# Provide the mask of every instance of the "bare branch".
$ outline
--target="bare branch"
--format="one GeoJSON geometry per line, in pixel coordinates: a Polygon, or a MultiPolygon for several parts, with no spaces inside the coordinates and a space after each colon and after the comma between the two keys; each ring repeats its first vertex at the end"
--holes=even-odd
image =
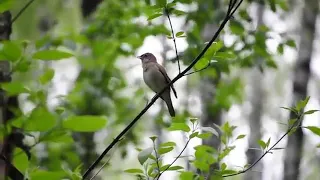
{"type": "Polygon", "coordinates": [[[35,0],[31,0],[21,9],[20,9],[16,16],[12,19],[11,24],[13,24],[20,16],[35,0]]]}
{"type": "Polygon", "coordinates": [[[166,6],[165,11],[165,12],[169,21],[170,26],[172,35],[172,37],[174,44],[176,55],[177,60],[178,64],[179,74],[181,71],[180,62],[178,52],[177,50],[176,39],[172,24],[171,19],[169,13],[169,11],[166,6]]]}
{"type": "Polygon", "coordinates": [[[234,176],[245,173],[250,170],[259,162],[263,159],[263,157],[269,153],[273,153],[270,151],[275,150],[279,149],[274,147],[281,142],[283,138],[287,136],[296,126],[300,124],[303,117],[303,114],[299,114],[297,118],[297,123],[295,123],[288,129],[284,135],[283,135],[266,151],[253,163],[250,166],[243,170],[233,174],[224,175],[221,177],[227,177],[234,176]]]}

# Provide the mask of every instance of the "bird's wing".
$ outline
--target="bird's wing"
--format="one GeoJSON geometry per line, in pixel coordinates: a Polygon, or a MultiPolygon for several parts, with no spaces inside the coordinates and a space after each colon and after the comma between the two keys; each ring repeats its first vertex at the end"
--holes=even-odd
{"type": "MultiPolygon", "coordinates": [[[[164,67],[157,63],[157,66],[159,70],[165,78],[166,82],[169,83],[171,82],[171,80],[167,74],[165,69],[164,68],[164,67]]],[[[171,88],[172,89],[175,96],[177,99],[177,94],[175,89],[172,83],[171,88]]]]}

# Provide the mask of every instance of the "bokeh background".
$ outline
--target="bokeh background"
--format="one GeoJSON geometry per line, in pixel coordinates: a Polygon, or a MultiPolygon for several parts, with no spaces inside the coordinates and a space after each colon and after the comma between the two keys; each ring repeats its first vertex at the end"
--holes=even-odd
{"type": "MultiPolygon", "coordinates": [[[[35,0],[12,25],[11,41],[27,41],[22,62],[27,62],[24,70],[17,70],[12,72],[13,82],[18,82],[31,91],[18,94],[20,113],[16,114],[12,121],[19,122],[25,116],[24,122],[35,121],[35,126],[43,124],[44,128],[26,128],[20,124],[19,128],[24,129],[24,143],[31,147],[31,159],[17,147],[13,151],[12,162],[23,174],[33,179],[71,179],[84,172],[104,149],[134,118],[145,106],[155,94],[143,83],[141,61],[135,57],[149,51],[154,54],[172,79],[179,73],[177,59],[168,18],[155,5],[163,2],[152,0],[35,0]],[[49,61],[34,60],[30,55],[35,52],[47,49],[58,49],[73,53],[73,57],[49,61]],[[93,131],[77,129],[78,124],[76,120],[70,129],[60,126],[63,121],[74,115],[86,117],[84,126],[93,126],[93,131]],[[95,117],[104,117],[101,124],[97,123],[95,117]],[[52,127],[48,125],[48,118],[53,119],[52,127]],[[47,77],[49,71],[54,73],[51,78],[47,77]],[[42,77],[46,83],[38,82],[42,77]],[[39,113],[31,118],[37,109],[39,113]]],[[[243,2],[216,41],[221,46],[218,52],[205,55],[194,67],[193,72],[210,65],[202,71],[185,76],[174,84],[178,94],[178,99],[172,98],[178,116],[171,119],[162,101],[158,100],[116,146],[111,150],[98,167],[106,163],[95,179],[140,179],[132,173],[125,172],[126,169],[145,169],[138,161],[139,150],[154,146],[149,136],[157,136],[156,146],[168,141],[176,142],[176,147],[162,157],[163,164],[168,164],[180,153],[188,140],[188,134],[181,131],[168,131],[171,122],[179,122],[191,125],[190,118],[196,118],[200,126],[212,128],[216,131],[223,134],[227,126],[236,126],[225,143],[215,135],[192,139],[175,165],[183,167],[183,171],[188,171],[205,176],[194,163],[195,147],[202,144],[209,146],[219,151],[227,147],[234,147],[221,161],[216,162],[221,169],[222,162],[231,170],[240,171],[260,157],[264,151],[260,140],[273,144],[287,131],[289,119],[294,118],[294,114],[279,107],[290,107],[310,95],[310,99],[304,110],[319,109],[320,79],[319,0],[252,0],[243,2]]],[[[284,139],[256,165],[245,174],[224,178],[238,180],[287,180],[291,179],[310,180],[320,179],[320,155],[319,146],[320,127],[319,112],[303,117],[302,125],[292,134],[284,139]],[[314,127],[313,131],[305,127],[314,127]]],[[[217,30],[227,11],[229,0],[175,0],[175,11],[170,14],[174,33],[182,32],[175,38],[181,67],[183,70],[201,51],[217,30]]],[[[7,0],[0,3],[0,7],[8,7],[14,17],[27,1],[17,0],[7,0]]],[[[160,179],[183,179],[178,171],[166,171],[160,179]]],[[[16,126],[20,123],[10,123],[16,126]]],[[[97,168],[91,175],[97,172],[97,168]]]]}

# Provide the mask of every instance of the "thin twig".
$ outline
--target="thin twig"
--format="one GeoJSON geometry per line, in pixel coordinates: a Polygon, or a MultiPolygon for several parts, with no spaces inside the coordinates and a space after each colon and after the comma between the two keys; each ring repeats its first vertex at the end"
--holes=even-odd
{"type": "MultiPolygon", "coordinates": [[[[143,109],[141,111],[125,128],[108,146],[86,171],[83,176],[84,180],[90,173],[99,163],[103,158],[113,147],[113,146],[117,144],[120,138],[126,134],[135,124],[147,111],[155,102],[161,95],[166,89],[167,89],[174,83],[181,78],[198,62],[207,51],[213,43],[217,38],[232,15],[232,12],[231,14],[227,14],[218,29],[209,42],[205,47],[198,55],[189,65],[187,68],[186,68],[180,73],[169,83],[160,91],[153,97],[147,106],[143,109]]],[[[244,0],[240,0],[240,1],[237,7],[238,8],[239,6],[243,1],[244,0]]],[[[233,13],[236,11],[232,11],[233,13]]]]}
{"type": "Polygon", "coordinates": [[[157,166],[157,171],[160,172],[159,158],[156,147],[155,143],[153,140],[153,145],[155,153],[156,162],[157,166]]]}
{"type": "Polygon", "coordinates": [[[172,35],[172,37],[174,44],[176,55],[177,60],[178,64],[179,74],[181,71],[180,62],[178,53],[177,48],[175,35],[172,24],[171,19],[169,13],[169,11],[166,6],[165,11],[165,12],[169,21],[170,26],[172,35]]]}
{"type": "Polygon", "coordinates": [[[14,18],[12,19],[11,24],[13,24],[20,16],[35,0],[31,0],[21,9],[20,10],[14,18]]]}
{"type": "MultiPolygon", "coordinates": [[[[180,150],[180,152],[176,158],[171,162],[169,166],[168,166],[161,172],[157,178],[157,180],[159,179],[161,175],[171,167],[180,157],[187,147],[189,143],[191,140],[191,138],[189,138],[182,150],[181,152],[180,150]]],[[[195,128],[192,132],[193,134],[195,132],[195,128]]]]}
{"type": "Polygon", "coordinates": [[[115,150],[114,150],[111,155],[109,159],[101,166],[101,169],[100,167],[96,174],[92,177],[91,176],[90,180],[93,180],[101,171],[107,163],[108,163],[115,152],[115,150]]]}
{"type": "Polygon", "coordinates": [[[294,124],[300,124],[303,116],[303,114],[299,114],[297,118],[297,123],[295,123],[287,130],[285,134],[280,137],[276,143],[275,143],[266,151],[253,163],[248,167],[246,169],[233,174],[224,175],[221,177],[227,177],[234,176],[245,173],[251,169],[259,162],[263,159],[263,157],[272,151],[275,146],[281,142],[283,138],[287,136],[293,129],[293,128],[298,127],[294,124]]]}

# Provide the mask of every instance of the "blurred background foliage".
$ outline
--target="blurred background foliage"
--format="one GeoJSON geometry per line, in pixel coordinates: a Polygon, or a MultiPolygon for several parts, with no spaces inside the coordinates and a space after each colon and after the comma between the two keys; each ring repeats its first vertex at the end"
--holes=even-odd
{"type": "MultiPolygon", "coordinates": [[[[179,72],[169,24],[163,7],[167,5],[172,20],[182,69],[188,65],[199,53],[217,30],[227,11],[229,1],[225,0],[177,0],[173,1],[159,0],[107,0],[67,0],[61,1],[35,0],[12,25],[11,41],[3,43],[0,55],[1,59],[11,61],[13,81],[1,85],[11,96],[19,95],[19,108],[14,108],[15,118],[10,121],[10,125],[2,125],[2,136],[6,135],[12,126],[20,128],[25,136],[24,141],[31,153],[30,161],[24,148],[15,148],[12,162],[23,174],[31,179],[81,179],[81,175],[113,139],[144,107],[153,94],[142,82],[142,71],[140,63],[135,56],[150,50],[167,69],[171,79],[179,72]]],[[[297,79],[303,77],[307,81],[306,76],[300,74],[294,75],[300,69],[294,65],[299,59],[304,44],[297,46],[306,31],[316,34],[315,26],[300,28],[300,22],[309,7],[318,6],[311,11],[310,16],[317,16],[319,7],[318,1],[307,2],[280,0],[252,0],[243,2],[215,42],[204,56],[194,67],[193,71],[202,70],[176,82],[179,100],[173,100],[178,115],[171,121],[164,106],[156,104],[113,149],[102,161],[107,163],[96,179],[135,179],[144,178],[139,169],[146,169],[148,177],[155,177],[137,154],[147,147],[152,146],[149,136],[157,135],[157,148],[166,147],[162,155],[166,154],[164,161],[174,158],[193,137],[185,138],[186,125],[191,127],[190,118],[196,118],[202,128],[201,133],[189,128],[191,134],[198,139],[189,145],[184,154],[187,158],[178,159],[178,166],[163,174],[162,179],[188,179],[209,177],[215,178],[241,170],[256,160],[266,149],[270,142],[274,143],[285,130],[290,114],[280,109],[281,105],[288,107],[311,95],[311,108],[318,109],[318,71],[314,70],[315,77],[311,82],[309,93],[296,96],[300,91],[291,87],[297,79]],[[170,132],[167,128],[173,123],[182,123],[174,129],[182,132],[170,132]],[[161,146],[161,142],[173,141],[175,145],[161,146]],[[218,175],[209,174],[214,170],[219,171],[218,175]],[[183,168],[183,172],[177,173],[183,168]]],[[[303,179],[313,179],[319,176],[319,144],[313,138],[306,138],[304,148],[307,153],[290,157],[299,161],[297,171],[288,175],[273,163],[282,163],[283,152],[273,151],[269,158],[245,175],[235,176],[229,179],[288,179],[292,177],[303,179]],[[314,152],[317,161],[312,161],[309,153],[314,152]]],[[[0,10],[10,10],[13,16],[19,11],[25,2],[20,0],[6,0],[0,3],[0,10]]],[[[320,135],[319,118],[313,116],[312,123],[305,124],[315,134],[305,134],[309,136],[320,135]]],[[[307,76],[312,76],[311,54],[319,54],[316,49],[307,55],[306,66],[310,67],[307,76]]],[[[307,44],[318,38],[314,34],[307,44]]],[[[308,19],[311,24],[316,22],[308,19]]]]}

